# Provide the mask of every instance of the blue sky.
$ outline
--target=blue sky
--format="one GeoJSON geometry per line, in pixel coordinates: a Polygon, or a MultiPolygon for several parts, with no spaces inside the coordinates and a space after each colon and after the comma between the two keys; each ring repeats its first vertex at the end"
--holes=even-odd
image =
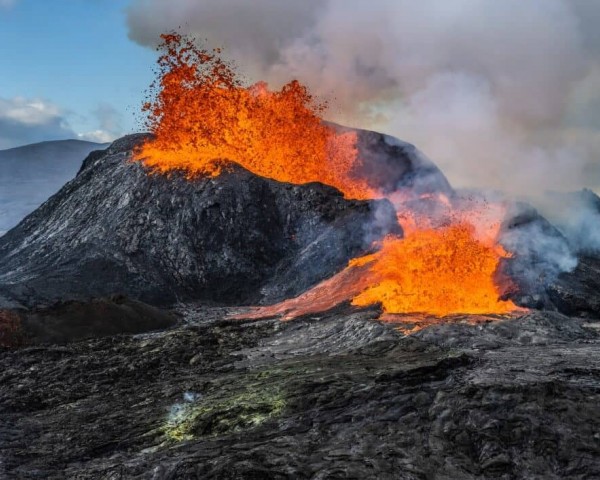
{"type": "Polygon", "coordinates": [[[135,115],[143,98],[143,92],[152,80],[156,53],[151,49],[140,46],[128,39],[125,10],[128,0],[0,0],[0,130],[0,149],[52,138],[80,137],[95,140],[108,139],[137,129],[135,115]],[[20,128],[22,124],[30,128],[20,128]]]}

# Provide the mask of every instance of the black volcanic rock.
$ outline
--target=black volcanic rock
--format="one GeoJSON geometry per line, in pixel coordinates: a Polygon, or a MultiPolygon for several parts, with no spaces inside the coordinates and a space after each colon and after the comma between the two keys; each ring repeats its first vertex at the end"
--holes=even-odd
{"type": "Polygon", "coordinates": [[[81,165],[82,159],[92,151],[98,149],[105,148],[109,145],[77,140],[62,140],[37,143],[0,151],[0,235],[15,225],[60,189],[66,182],[74,177],[81,165]]]}
{"type": "Polygon", "coordinates": [[[517,318],[462,316],[405,337],[390,324],[376,322],[377,310],[350,311],[343,308],[286,323],[274,319],[251,322],[225,320],[226,309],[187,307],[183,310],[184,324],[164,332],[81,341],[62,346],[50,345],[0,353],[0,477],[8,479],[42,478],[47,479],[349,479],[591,479],[600,477],[600,355],[599,322],[570,318],[556,313],[536,312],[517,318]]]}
{"type": "MultiPolygon", "coordinates": [[[[507,250],[514,253],[511,258],[503,259],[500,275],[507,275],[515,288],[505,295],[521,306],[543,310],[556,310],[570,316],[600,316],[600,258],[596,255],[584,255],[573,246],[573,241],[528,204],[516,203],[501,228],[500,241],[507,250]]],[[[588,225],[588,229],[600,229],[599,225],[588,225]]],[[[573,194],[573,198],[580,198],[578,193],[573,194]]],[[[595,195],[588,191],[587,195],[595,195]]]]}
{"type": "MultiPolygon", "coordinates": [[[[454,191],[447,179],[438,167],[413,145],[391,136],[365,130],[357,130],[357,145],[363,165],[360,173],[373,185],[383,192],[387,194],[399,191],[408,194],[407,199],[420,197],[427,194],[440,193],[450,196],[454,191]]],[[[344,130],[343,126],[338,128],[344,130]]]]}
{"type": "Polygon", "coordinates": [[[578,262],[576,267],[573,271],[560,273],[556,279],[547,287],[547,295],[559,311],[569,315],[596,318],[600,315],[600,258],[597,256],[583,256],[578,258],[578,262]]]}
{"type": "Polygon", "coordinates": [[[499,241],[509,252],[513,252],[513,256],[503,260],[501,267],[503,274],[508,276],[517,288],[511,295],[517,304],[528,308],[553,309],[553,305],[547,294],[547,289],[557,278],[561,272],[574,268],[577,262],[576,256],[572,253],[567,240],[559,230],[555,227],[534,208],[527,204],[518,202],[512,205],[507,213],[507,217],[501,227],[499,241]]]}
{"type": "Polygon", "coordinates": [[[172,327],[177,322],[177,317],[173,314],[149,305],[123,297],[117,296],[110,298],[100,298],[87,302],[70,301],[58,303],[46,308],[38,308],[21,313],[21,321],[22,343],[32,345],[44,343],[65,343],[79,339],[103,337],[113,335],[132,333],[140,333],[172,327]]]}
{"type": "Polygon", "coordinates": [[[152,304],[169,304],[179,300],[194,299],[233,303],[253,302],[297,294],[343,267],[350,258],[365,251],[373,240],[398,229],[393,208],[387,201],[346,201],[336,189],[320,184],[290,185],[259,177],[234,164],[229,165],[226,173],[216,178],[190,180],[179,174],[150,176],[140,163],[131,161],[131,152],[135,145],[144,139],[144,135],[132,135],[116,141],[104,152],[94,152],[86,160],[77,177],[0,240],[0,308],[20,304],[27,307],[71,298],[78,299],[121,293],[152,304]],[[268,282],[273,279],[291,279],[284,291],[268,282]]]}

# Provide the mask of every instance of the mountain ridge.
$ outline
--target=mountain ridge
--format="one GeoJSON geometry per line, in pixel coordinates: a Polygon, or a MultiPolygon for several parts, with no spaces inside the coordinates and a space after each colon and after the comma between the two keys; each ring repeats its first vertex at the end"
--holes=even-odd
{"type": "Polygon", "coordinates": [[[106,148],[108,144],[102,144],[75,139],[41,142],[0,150],[0,236],[13,227],[23,218],[44,202],[47,198],[58,190],[77,173],[82,161],[91,151],[106,148]]]}

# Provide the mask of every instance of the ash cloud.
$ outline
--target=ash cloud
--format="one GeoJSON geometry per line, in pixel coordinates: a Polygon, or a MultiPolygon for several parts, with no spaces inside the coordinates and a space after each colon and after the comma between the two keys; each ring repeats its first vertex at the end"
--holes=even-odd
{"type": "Polygon", "coordinates": [[[356,126],[379,129],[415,144],[441,167],[456,187],[490,187],[525,195],[551,189],[600,188],[600,69],[600,39],[594,19],[600,14],[600,4],[583,0],[466,0],[446,1],[377,0],[369,3],[356,0],[314,0],[301,2],[259,1],[134,0],[127,12],[130,38],[143,45],[154,47],[161,32],[179,27],[184,31],[206,39],[211,46],[224,46],[252,82],[263,78],[276,86],[294,77],[309,85],[314,93],[333,100],[332,120],[356,126]]]}
{"type": "Polygon", "coordinates": [[[581,191],[565,193],[557,192],[550,192],[545,195],[540,202],[541,213],[559,228],[568,241],[571,249],[581,255],[598,255],[600,251],[600,198],[590,190],[585,189],[581,191]]]}

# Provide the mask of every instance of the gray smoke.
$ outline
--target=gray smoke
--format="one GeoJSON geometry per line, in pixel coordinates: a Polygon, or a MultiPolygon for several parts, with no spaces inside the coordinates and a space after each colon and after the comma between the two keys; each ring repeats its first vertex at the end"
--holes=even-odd
{"type": "MultiPolygon", "coordinates": [[[[492,208],[479,225],[485,227],[496,221],[506,221],[500,240],[507,249],[519,253],[519,259],[510,265],[516,275],[532,285],[542,285],[577,266],[577,255],[600,251],[600,200],[592,193],[543,195],[546,190],[561,192],[600,187],[600,35],[596,20],[600,17],[600,2],[581,0],[370,0],[315,0],[300,2],[225,0],[134,0],[127,12],[130,38],[143,45],[155,47],[160,33],[180,27],[182,31],[207,40],[209,46],[223,46],[250,81],[267,80],[274,88],[296,77],[319,96],[332,100],[331,121],[382,131],[414,144],[438,165],[454,187],[464,190],[452,199],[451,214],[474,207],[473,203],[492,204],[499,201],[498,194],[465,193],[464,189],[497,190],[528,199],[559,228],[552,226],[531,207],[503,198],[509,209],[508,220],[492,208]]],[[[405,204],[410,210],[425,209],[426,216],[441,224],[447,221],[448,208],[434,200],[422,201],[405,204]]],[[[397,205],[407,200],[400,190],[389,198],[397,205]]]]}
{"type": "Polygon", "coordinates": [[[513,278],[518,278],[522,284],[528,285],[528,291],[542,291],[546,285],[553,282],[560,273],[569,272],[575,269],[578,263],[576,253],[570,246],[567,238],[532,207],[528,204],[517,202],[510,202],[507,214],[507,219],[500,236],[500,243],[510,252],[516,252],[516,257],[511,266],[513,278]]]}
{"type": "Polygon", "coordinates": [[[318,95],[334,99],[330,118],[341,123],[382,130],[417,145],[440,166],[455,186],[491,187],[522,194],[549,189],[564,190],[600,187],[600,62],[600,38],[595,20],[600,15],[600,3],[581,0],[424,0],[417,2],[410,0],[313,0],[300,2],[225,0],[134,0],[127,13],[130,37],[140,44],[154,47],[160,33],[181,26],[182,30],[207,39],[210,45],[224,46],[251,80],[265,79],[276,86],[295,77],[304,82],[318,95]]]}
{"type": "Polygon", "coordinates": [[[579,254],[600,254],[600,198],[590,190],[566,193],[556,192],[548,193],[538,201],[541,213],[559,228],[568,241],[572,250],[579,254]]]}

